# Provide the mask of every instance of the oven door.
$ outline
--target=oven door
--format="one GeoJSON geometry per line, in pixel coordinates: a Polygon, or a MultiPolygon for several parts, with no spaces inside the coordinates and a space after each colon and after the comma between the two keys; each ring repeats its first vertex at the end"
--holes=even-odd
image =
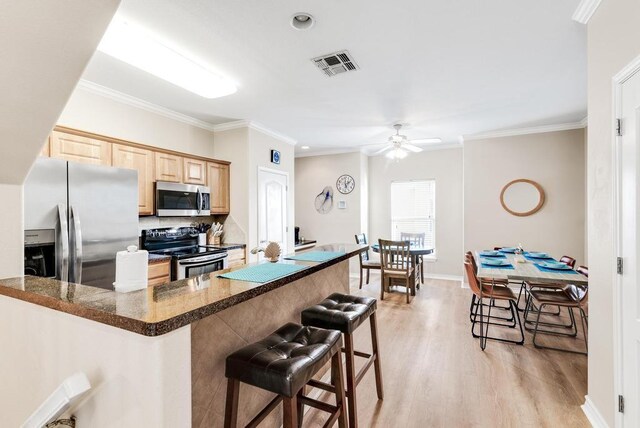
{"type": "Polygon", "coordinates": [[[210,216],[210,192],[209,187],[176,183],[164,182],[156,182],[156,216],[210,216]]]}
{"type": "Polygon", "coordinates": [[[228,267],[228,253],[220,253],[213,255],[196,257],[178,260],[177,259],[175,273],[176,271],[176,279],[182,279],[189,278],[225,269],[228,267]]]}

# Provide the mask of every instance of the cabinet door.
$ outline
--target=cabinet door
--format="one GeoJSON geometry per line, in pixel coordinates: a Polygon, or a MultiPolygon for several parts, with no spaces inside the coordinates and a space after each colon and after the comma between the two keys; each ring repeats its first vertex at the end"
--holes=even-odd
{"type": "Polygon", "coordinates": [[[111,144],[100,140],[54,131],[51,135],[50,142],[50,156],[76,162],[98,165],[111,165],[111,144]]]}
{"type": "Polygon", "coordinates": [[[159,152],[155,152],[155,175],[156,181],[182,182],[182,166],[183,168],[182,157],[159,152]]]}
{"type": "Polygon", "coordinates": [[[206,174],[206,163],[207,162],[190,158],[183,158],[183,171],[184,175],[183,180],[184,183],[202,185],[207,185],[206,174]]]}
{"type": "Polygon", "coordinates": [[[208,181],[211,192],[211,214],[228,214],[230,211],[230,168],[228,164],[224,164],[209,162],[207,164],[208,181]]]}
{"type": "Polygon", "coordinates": [[[139,200],[138,205],[139,215],[152,215],[154,211],[154,153],[150,150],[133,147],[117,144],[113,144],[112,151],[112,163],[114,167],[132,169],[138,171],[138,196],[139,200]]]}

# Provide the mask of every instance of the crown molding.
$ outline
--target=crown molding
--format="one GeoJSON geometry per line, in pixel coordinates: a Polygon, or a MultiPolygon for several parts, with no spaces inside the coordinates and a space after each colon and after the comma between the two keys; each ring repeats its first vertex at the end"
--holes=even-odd
{"type": "Polygon", "coordinates": [[[213,132],[216,125],[177,112],[140,99],[106,87],[84,79],[80,79],[77,88],[99,95],[130,106],[134,107],[175,120],[184,123],[213,132]]]}
{"type": "Polygon", "coordinates": [[[484,139],[534,134],[572,130],[586,128],[586,118],[579,122],[576,122],[552,125],[548,125],[535,127],[512,129],[483,133],[467,135],[463,136],[464,141],[470,141],[484,139]]]}
{"type": "Polygon", "coordinates": [[[588,116],[586,116],[579,122],[583,127],[587,127],[588,125],[588,116]]]}
{"type": "Polygon", "coordinates": [[[573,20],[579,23],[586,25],[595,12],[599,6],[602,0],[582,0],[576,9],[572,17],[573,20]]]}
{"type": "Polygon", "coordinates": [[[213,127],[214,132],[221,132],[245,127],[251,129],[255,130],[281,141],[294,146],[297,144],[297,140],[294,139],[271,129],[257,122],[248,120],[238,120],[217,125],[213,127]]]}

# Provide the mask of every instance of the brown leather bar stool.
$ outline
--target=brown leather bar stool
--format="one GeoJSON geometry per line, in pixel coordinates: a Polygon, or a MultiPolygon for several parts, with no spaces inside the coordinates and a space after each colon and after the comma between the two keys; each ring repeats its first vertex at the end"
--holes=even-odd
{"type": "MultiPolygon", "coordinates": [[[[334,293],[318,304],[302,311],[301,318],[302,324],[322,328],[341,331],[344,335],[345,347],[343,351],[346,355],[346,374],[347,388],[346,392],[349,411],[349,427],[354,428],[358,426],[357,417],[357,410],[356,387],[373,363],[375,372],[377,395],[379,399],[383,399],[383,383],[380,362],[376,316],[376,299],[372,298],[355,296],[338,293],[334,293]],[[372,346],[372,354],[362,352],[354,350],[353,339],[353,333],[368,317],[370,321],[372,346]],[[355,370],[355,356],[366,358],[366,363],[356,375],[355,370]]],[[[310,385],[315,386],[315,381],[310,381],[310,385]]]]}
{"type": "Polygon", "coordinates": [[[324,427],[330,427],[338,420],[340,428],[345,428],[347,423],[343,374],[340,351],[342,344],[340,332],[288,323],[264,339],[249,345],[229,355],[226,360],[226,375],[228,379],[224,426],[228,428],[237,426],[237,418],[240,383],[241,382],[278,394],[263,410],[245,426],[254,428],[275,409],[283,401],[283,427],[288,428],[297,428],[301,425],[303,405],[308,405],[330,413],[330,417],[324,427]],[[331,360],[331,384],[314,381],[318,387],[335,394],[336,402],[335,406],[304,396],[304,388],[318,371],[331,360]]]}

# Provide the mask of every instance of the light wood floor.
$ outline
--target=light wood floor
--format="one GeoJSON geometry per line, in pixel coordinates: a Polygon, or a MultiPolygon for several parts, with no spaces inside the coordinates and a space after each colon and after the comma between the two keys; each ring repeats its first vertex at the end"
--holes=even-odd
{"type": "MultiPolygon", "coordinates": [[[[470,290],[460,288],[460,283],[440,280],[427,280],[410,305],[406,305],[404,292],[393,293],[378,303],[378,317],[385,395],[384,400],[377,401],[373,371],[368,372],[357,389],[359,425],[365,427],[589,427],[581,408],[587,391],[587,357],[555,351],[536,349],[531,342],[531,334],[525,333],[526,343],[522,346],[490,341],[484,353],[480,350],[478,340],[471,337],[468,310],[470,290]]],[[[372,272],[371,283],[358,290],[358,280],[351,279],[352,293],[379,298],[379,275],[372,272]]],[[[306,413],[304,426],[321,427],[327,414],[313,409],[306,413]]],[[[368,323],[356,331],[356,349],[370,350],[368,323]]],[[[546,338],[549,344],[583,346],[581,340],[546,338]]],[[[492,327],[491,335],[508,329],[492,327]]]]}

